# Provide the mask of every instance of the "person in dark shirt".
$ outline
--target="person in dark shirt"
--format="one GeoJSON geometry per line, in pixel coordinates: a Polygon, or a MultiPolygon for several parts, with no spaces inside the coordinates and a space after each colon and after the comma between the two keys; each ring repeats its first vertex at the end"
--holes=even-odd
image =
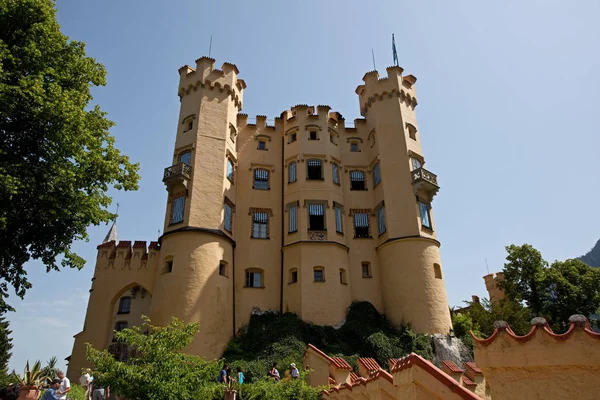
{"type": "Polygon", "coordinates": [[[46,390],[46,391],[42,399],[43,400],[57,400],[59,396],[57,392],[61,384],[62,380],[60,379],[54,379],[50,385],[50,388],[46,390]]]}

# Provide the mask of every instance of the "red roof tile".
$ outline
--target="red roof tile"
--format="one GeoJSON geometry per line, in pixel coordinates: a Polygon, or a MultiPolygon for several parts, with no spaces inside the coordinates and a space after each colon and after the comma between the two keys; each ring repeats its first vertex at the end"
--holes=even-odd
{"type": "Polygon", "coordinates": [[[334,386],[338,385],[337,384],[337,383],[333,378],[329,377],[328,379],[329,385],[334,386]]]}
{"type": "Polygon", "coordinates": [[[478,385],[465,375],[463,375],[462,378],[462,382],[464,386],[475,387],[478,385]]]}
{"type": "Polygon", "coordinates": [[[151,241],[148,247],[149,250],[159,250],[159,247],[158,242],[154,241],[151,241]]]}
{"type": "Polygon", "coordinates": [[[118,248],[122,248],[131,247],[131,241],[120,241],[117,246],[118,248]]]}
{"type": "Polygon", "coordinates": [[[133,247],[134,249],[141,248],[145,249],[146,247],[146,241],[135,241],[133,247]]]}
{"type": "Polygon", "coordinates": [[[410,368],[416,365],[418,366],[428,373],[434,378],[451,389],[455,393],[462,398],[466,400],[481,400],[479,396],[476,395],[461,385],[449,375],[442,371],[429,361],[414,353],[411,354],[399,360],[392,369],[391,372],[394,373],[410,368]]]}
{"type": "Polygon", "coordinates": [[[467,368],[471,370],[475,373],[478,374],[482,374],[482,373],[481,369],[477,366],[475,362],[466,362],[462,364],[467,368]]]}
{"type": "Polygon", "coordinates": [[[334,368],[342,370],[348,370],[352,371],[353,369],[352,367],[347,361],[340,357],[330,357],[331,363],[333,364],[334,368]]]}
{"type": "Polygon", "coordinates": [[[394,367],[397,362],[401,360],[400,358],[390,358],[389,360],[388,358],[388,363],[390,371],[393,367],[394,367]]]}
{"type": "Polygon", "coordinates": [[[97,249],[103,248],[107,248],[114,247],[116,242],[114,241],[110,241],[101,244],[97,246],[97,249]]]}
{"type": "Polygon", "coordinates": [[[350,379],[351,383],[354,383],[359,377],[356,373],[352,372],[350,374],[350,379]]]}
{"type": "Polygon", "coordinates": [[[444,366],[450,371],[454,373],[462,373],[464,372],[457,364],[450,360],[442,360],[441,363],[444,366]]]}
{"type": "Polygon", "coordinates": [[[358,364],[363,366],[367,371],[377,371],[381,369],[381,368],[375,359],[371,358],[358,358],[357,362],[358,364]]]}

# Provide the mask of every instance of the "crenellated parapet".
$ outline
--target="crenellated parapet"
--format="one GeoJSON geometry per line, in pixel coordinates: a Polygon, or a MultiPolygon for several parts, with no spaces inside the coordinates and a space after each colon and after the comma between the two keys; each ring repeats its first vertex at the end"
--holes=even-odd
{"type": "Polygon", "coordinates": [[[516,335],[505,321],[497,321],[494,325],[495,329],[491,336],[485,339],[478,338],[471,332],[475,345],[475,359],[490,387],[493,400],[546,398],[559,399],[595,399],[600,388],[600,333],[594,332],[585,316],[581,315],[574,315],[569,318],[569,329],[564,333],[555,333],[544,318],[537,317],[532,320],[530,332],[522,336],[516,335]]]}
{"type": "Polygon", "coordinates": [[[202,57],[196,60],[196,69],[186,65],[179,69],[180,79],[178,94],[180,99],[189,94],[199,89],[216,90],[222,93],[227,93],[238,109],[238,111],[242,109],[243,91],[246,87],[245,81],[238,78],[239,71],[236,65],[231,63],[225,62],[220,69],[214,69],[215,60],[208,57],[202,57]]]}
{"type": "Polygon", "coordinates": [[[415,88],[416,78],[412,75],[402,76],[403,69],[398,66],[387,67],[387,77],[380,78],[378,71],[371,71],[365,74],[363,78],[364,84],[357,87],[356,92],[359,96],[360,107],[361,115],[366,116],[369,109],[376,102],[394,98],[398,98],[408,106],[414,109],[418,103],[417,101],[415,88]]]}
{"type": "Polygon", "coordinates": [[[99,270],[148,269],[147,261],[157,259],[160,249],[158,242],[152,241],[147,248],[147,241],[134,241],[122,240],[118,242],[114,241],[105,242],[97,246],[98,251],[97,258],[96,269],[99,270]]]}

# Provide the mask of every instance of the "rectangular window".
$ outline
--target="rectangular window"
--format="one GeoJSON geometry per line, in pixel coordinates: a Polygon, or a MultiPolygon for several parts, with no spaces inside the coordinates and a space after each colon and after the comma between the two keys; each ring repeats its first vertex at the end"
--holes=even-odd
{"type": "Polygon", "coordinates": [[[323,269],[314,269],[314,281],[317,282],[324,282],[324,273],[323,269]]]}
{"type": "Polygon", "coordinates": [[[223,261],[222,260],[219,264],[219,275],[223,276],[227,276],[227,263],[223,261]]]}
{"type": "Polygon", "coordinates": [[[298,271],[295,269],[294,269],[290,271],[290,279],[289,283],[296,283],[298,280],[298,271]]]}
{"type": "Polygon", "coordinates": [[[351,190],[355,190],[359,191],[362,190],[366,190],[365,177],[365,173],[362,171],[350,171],[351,189],[351,190]]]}
{"type": "Polygon", "coordinates": [[[366,262],[364,262],[361,264],[362,272],[362,277],[365,278],[370,278],[371,276],[371,272],[370,263],[366,262]]]}
{"type": "Polygon", "coordinates": [[[297,177],[296,172],[296,162],[290,162],[288,166],[288,183],[291,183],[296,182],[297,177]]]}
{"type": "Polygon", "coordinates": [[[293,133],[290,135],[289,142],[290,143],[292,143],[297,141],[297,133],[293,133]]]}
{"type": "Polygon", "coordinates": [[[297,205],[298,204],[294,203],[288,205],[288,233],[292,233],[297,232],[297,205]]]}
{"type": "Polygon", "coordinates": [[[383,206],[377,210],[378,227],[378,231],[379,235],[383,234],[386,230],[385,215],[385,207],[383,206]]]}
{"type": "Polygon", "coordinates": [[[269,190],[269,171],[264,169],[256,169],[254,172],[254,180],[253,189],[262,190],[269,190]]]}
{"type": "Polygon", "coordinates": [[[417,169],[421,168],[422,165],[420,160],[414,157],[411,158],[412,168],[413,170],[417,170],[417,169]]]}
{"type": "Polygon", "coordinates": [[[341,233],[343,233],[342,216],[342,210],[341,206],[335,206],[335,212],[336,228],[336,232],[341,233]]]}
{"type": "Polygon", "coordinates": [[[380,170],[379,163],[376,163],[373,168],[372,172],[373,178],[373,183],[374,187],[378,185],[379,184],[381,180],[380,175],[380,170]]]}
{"type": "Polygon", "coordinates": [[[318,140],[318,136],[316,131],[310,131],[309,136],[309,140],[318,140]]]}
{"type": "Polygon", "coordinates": [[[253,215],[252,238],[268,238],[269,236],[268,228],[269,220],[269,216],[267,212],[254,212],[253,215]]]}
{"type": "Polygon", "coordinates": [[[261,272],[253,271],[246,271],[246,279],[245,284],[246,282],[246,287],[256,288],[260,288],[262,284],[262,274],[261,272]]]}
{"type": "Polygon", "coordinates": [[[317,159],[307,160],[307,179],[310,180],[322,180],[322,161],[317,159]]]}
{"type": "Polygon", "coordinates": [[[339,271],[340,277],[340,283],[343,284],[347,284],[346,277],[346,271],[344,269],[340,269],[339,271]]]}
{"type": "Polygon", "coordinates": [[[233,178],[234,168],[232,160],[228,158],[227,161],[227,178],[231,181],[233,182],[233,178]]]}
{"type": "Polygon", "coordinates": [[[422,226],[423,226],[429,229],[432,229],[430,218],[429,210],[429,206],[426,204],[420,201],[418,201],[419,208],[420,212],[422,226]]]}
{"type": "Polygon", "coordinates": [[[333,179],[333,183],[338,185],[340,184],[339,167],[336,163],[332,164],[333,179]]]}
{"type": "Polygon", "coordinates": [[[258,150],[266,150],[266,142],[264,141],[259,141],[258,144],[258,150]]]}
{"type": "Polygon", "coordinates": [[[359,150],[359,148],[358,143],[351,143],[350,147],[350,151],[353,152],[358,152],[359,150]]]}
{"type": "Polygon", "coordinates": [[[115,327],[115,331],[119,332],[125,329],[127,329],[128,325],[128,322],[126,321],[120,321],[116,323],[115,327]]]}
{"type": "Polygon", "coordinates": [[[336,138],[334,134],[332,133],[330,133],[330,142],[333,144],[337,144],[336,142],[336,138]]]}
{"type": "Polygon", "coordinates": [[[308,204],[309,218],[309,230],[324,231],[325,229],[325,223],[324,204],[308,204]]]}
{"type": "Polygon", "coordinates": [[[224,227],[227,231],[232,232],[232,214],[233,214],[231,205],[227,203],[225,203],[224,227]]]}
{"type": "Polygon", "coordinates": [[[184,217],[185,201],[185,196],[181,196],[181,197],[176,198],[173,200],[170,224],[174,224],[183,222],[184,217]]]}
{"type": "Polygon", "coordinates": [[[131,297],[122,297],[120,300],[118,314],[126,314],[130,313],[131,301],[131,297]]]}
{"type": "Polygon", "coordinates": [[[369,214],[364,212],[358,212],[354,214],[355,238],[370,238],[369,229],[369,214]]]}

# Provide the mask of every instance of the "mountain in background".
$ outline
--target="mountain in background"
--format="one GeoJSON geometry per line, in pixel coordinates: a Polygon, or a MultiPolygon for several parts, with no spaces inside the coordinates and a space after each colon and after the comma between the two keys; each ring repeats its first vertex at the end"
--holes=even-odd
{"type": "Polygon", "coordinates": [[[592,267],[600,267],[600,240],[598,240],[598,241],[595,245],[589,252],[582,256],[578,258],[578,259],[592,267]]]}

